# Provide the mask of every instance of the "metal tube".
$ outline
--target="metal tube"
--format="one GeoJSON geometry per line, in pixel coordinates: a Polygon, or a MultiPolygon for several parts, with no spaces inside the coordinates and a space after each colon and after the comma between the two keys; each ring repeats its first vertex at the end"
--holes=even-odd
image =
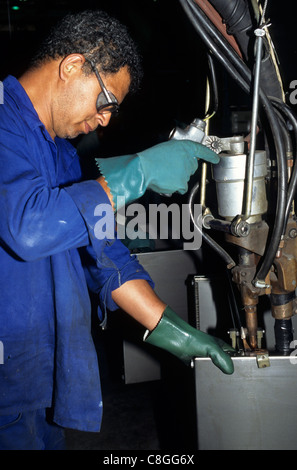
{"type": "Polygon", "coordinates": [[[256,42],[256,59],[254,79],[253,108],[252,106],[251,132],[250,135],[250,147],[247,160],[247,165],[246,172],[247,176],[246,197],[244,216],[247,218],[250,216],[251,212],[253,185],[254,161],[256,146],[257,124],[258,118],[259,96],[259,88],[260,76],[261,62],[262,52],[263,36],[265,35],[265,31],[260,28],[255,31],[257,37],[256,42]]]}
{"type": "Polygon", "coordinates": [[[257,349],[257,329],[258,325],[257,318],[257,306],[255,305],[247,305],[243,308],[245,308],[246,322],[248,334],[248,340],[250,347],[251,345],[252,350],[257,349]]]}
{"type": "MultiPolygon", "coordinates": [[[[200,191],[200,203],[203,209],[206,205],[206,185],[207,169],[207,165],[204,161],[202,164],[201,178],[200,191]]],[[[208,78],[207,79],[206,84],[206,88],[205,109],[205,114],[207,117],[208,109],[209,111],[210,97],[210,87],[208,78]]],[[[208,135],[209,131],[209,119],[205,119],[205,135],[208,135]]]]}
{"type": "Polygon", "coordinates": [[[207,169],[207,165],[204,161],[202,164],[201,175],[200,195],[200,203],[203,209],[206,205],[206,181],[207,169]]]}

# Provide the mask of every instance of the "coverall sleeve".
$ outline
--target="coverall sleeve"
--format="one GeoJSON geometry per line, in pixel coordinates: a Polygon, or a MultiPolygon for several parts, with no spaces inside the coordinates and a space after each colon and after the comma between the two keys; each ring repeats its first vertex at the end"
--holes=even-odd
{"type": "Polygon", "coordinates": [[[89,234],[91,244],[82,250],[80,250],[89,288],[94,292],[99,294],[101,306],[110,310],[114,310],[118,308],[112,298],[112,291],[119,287],[129,280],[138,279],[145,279],[153,288],[154,286],[152,279],[139,262],[136,257],[131,255],[130,252],[117,237],[115,229],[115,223],[114,214],[109,200],[105,192],[99,184],[95,182],[101,189],[103,193],[101,197],[102,204],[95,206],[101,210],[97,211],[88,200],[87,194],[91,188],[87,181],[79,184],[74,184],[66,189],[77,205],[85,221],[89,234]],[[103,231],[97,230],[99,226],[103,231]]]}
{"type": "Polygon", "coordinates": [[[126,282],[130,280],[139,279],[145,279],[154,289],[154,283],[148,273],[139,262],[135,255],[131,255],[128,249],[124,246],[120,240],[115,239],[114,243],[107,243],[105,247],[105,255],[114,261],[114,267],[106,267],[100,263],[92,246],[90,245],[81,249],[81,253],[82,261],[88,286],[90,290],[99,295],[100,304],[103,309],[107,309],[112,311],[118,308],[117,304],[112,300],[112,292],[126,282]]]}
{"type": "MultiPolygon", "coordinates": [[[[3,245],[21,259],[27,261],[32,261],[63,251],[89,244],[88,232],[81,214],[73,200],[64,188],[52,187],[47,177],[40,169],[38,162],[30,152],[27,139],[15,130],[7,129],[9,123],[0,123],[0,190],[1,194],[0,217],[0,236],[3,245]]],[[[102,194],[98,183],[90,180],[89,184],[92,188],[94,206],[99,201],[102,194]]],[[[42,161],[44,157],[41,147],[39,157],[42,161]]],[[[46,161],[43,166],[46,168],[46,161]]]]}

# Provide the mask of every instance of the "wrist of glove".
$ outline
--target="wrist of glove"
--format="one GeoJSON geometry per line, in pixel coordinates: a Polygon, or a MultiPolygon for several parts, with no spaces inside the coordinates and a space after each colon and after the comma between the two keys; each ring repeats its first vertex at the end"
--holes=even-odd
{"type": "Polygon", "coordinates": [[[209,357],[212,361],[220,370],[226,374],[232,374],[234,370],[232,359],[228,353],[236,352],[233,348],[223,341],[213,337],[192,327],[182,319],[167,305],[157,326],[151,332],[147,331],[144,337],[144,341],[167,351],[176,356],[186,364],[189,365],[194,357],[209,357]]]}
{"type": "Polygon", "coordinates": [[[134,155],[126,155],[118,157],[104,158],[96,158],[96,163],[105,179],[110,189],[116,209],[120,209],[117,199],[120,196],[124,198],[122,201],[127,204],[141,197],[148,188],[160,194],[165,194],[170,195],[176,192],[183,194],[187,192],[188,186],[188,181],[198,168],[198,157],[213,163],[218,163],[219,157],[212,151],[201,144],[186,140],[180,141],[172,140],[157,145],[134,155]]]}
{"type": "Polygon", "coordinates": [[[116,211],[122,206],[140,198],[145,192],[147,188],[147,181],[141,165],[141,162],[137,154],[133,155],[126,155],[117,157],[105,158],[96,158],[96,163],[110,190],[113,200],[114,206],[116,211]]]}

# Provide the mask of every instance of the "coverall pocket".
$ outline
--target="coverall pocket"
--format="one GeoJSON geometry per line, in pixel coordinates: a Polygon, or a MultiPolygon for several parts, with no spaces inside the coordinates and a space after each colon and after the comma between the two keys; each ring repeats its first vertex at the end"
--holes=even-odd
{"type": "Polygon", "coordinates": [[[18,413],[20,414],[6,415],[0,415],[0,431],[12,426],[16,423],[21,419],[22,413],[18,413]]]}

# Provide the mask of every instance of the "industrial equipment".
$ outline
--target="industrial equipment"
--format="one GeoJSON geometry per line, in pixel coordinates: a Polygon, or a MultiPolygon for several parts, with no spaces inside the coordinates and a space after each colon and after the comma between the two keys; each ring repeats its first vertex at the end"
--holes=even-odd
{"type": "Polygon", "coordinates": [[[176,139],[194,139],[211,148],[220,155],[220,162],[211,169],[211,177],[206,163],[202,164],[201,179],[192,190],[189,199],[190,212],[197,201],[202,205],[202,219],[193,221],[205,241],[225,263],[232,307],[233,328],[228,331],[237,353],[234,358],[235,374],[227,379],[212,371],[210,361],[196,358],[195,371],[199,446],[204,449],[296,449],[294,438],[296,417],[290,418],[290,410],[294,412],[294,398],[290,392],[296,387],[297,377],[292,319],[296,311],[297,251],[297,229],[294,202],[297,178],[297,167],[295,162],[297,123],[284,91],[282,81],[266,14],[269,9],[269,1],[249,0],[179,0],[185,13],[204,43],[209,53],[209,79],[207,84],[205,117],[197,118],[186,128],[173,130],[170,137],[176,139]],[[227,136],[211,135],[211,119],[216,111],[218,96],[214,66],[217,60],[229,75],[251,99],[249,132],[227,136]],[[274,343],[272,349],[258,321],[259,298],[264,296],[269,299],[271,314],[274,320],[274,343]],[[216,202],[209,202],[207,189],[211,179],[215,186],[216,202]],[[218,243],[214,235],[219,232],[224,232],[224,243],[218,243]],[[214,110],[209,109],[211,100],[214,104],[214,110]]]}
{"type": "Polygon", "coordinates": [[[236,337],[236,345],[244,354],[263,355],[261,340],[258,334],[257,307],[261,295],[269,296],[271,303],[271,311],[275,321],[275,349],[278,354],[289,354],[292,349],[293,339],[292,317],[295,313],[296,303],[295,292],[297,276],[296,252],[297,230],[294,208],[294,195],[296,186],[297,170],[294,160],[296,137],[296,119],[286,100],[278,65],[265,14],[269,2],[265,1],[263,6],[258,1],[236,0],[180,0],[183,9],[209,51],[210,75],[207,92],[207,103],[218,101],[213,61],[219,61],[234,80],[248,94],[252,95],[250,129],[249,135],[222,136],[210,135],[211,119],[215,112],[206,108],[206,116],[201,119],[197,118],[185,129],[175,129],[170,136],[177,139],[191,138],[208,146],[220,155],[220,163],[212,167],[212,177],[216,185],[217,208],[213,209],[208,204],[206,192],[207,182],[207,171],[202,171],[201,180],[191,192],[189,203],[191,209],[199,191],[203,212],[202,221],[193,220],[205,241],[222,257],[233,282],[238,288],[245,313],[245,325],[236,311],[235,316],[239,333],[236,337]],[[236,257],[210,237],[212,231],[224,231],[227,246],[237,247],[236,257]]]}

